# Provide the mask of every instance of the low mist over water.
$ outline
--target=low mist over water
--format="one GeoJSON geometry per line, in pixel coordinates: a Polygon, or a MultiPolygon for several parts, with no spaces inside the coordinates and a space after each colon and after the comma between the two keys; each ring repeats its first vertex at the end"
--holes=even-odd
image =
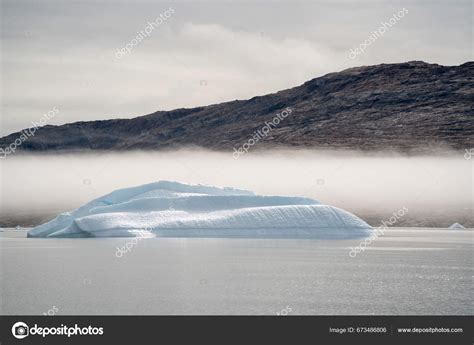
{"type": "Polygon", "coordinates": [[[411,157],[380,153],[370,155],[354,152],[319,151],[297,150],[292,151],[250,152],[236,159],[232,157],[232,152],[212,152],[200,150],[180,150],[171,152],[93,153],[54,155],[12,155],[0,161],[1,185],[1,211],[0,226],[33,225],[56,213],[75,208],[93,199],[116,189],[162,180],[171,180],[195,184],[206,184],[248,189],[260,194],[302,196],[314,198],[323,203],[343,208],[363,217],[372,225],[377,225],[393,213],[405,207],[408,211],[406,216],[393,225],[448,226],[457,220],[466,226],[470,226],[473,202],[472,161],[457,153],[450,156],[421,156],[411,157]]]}

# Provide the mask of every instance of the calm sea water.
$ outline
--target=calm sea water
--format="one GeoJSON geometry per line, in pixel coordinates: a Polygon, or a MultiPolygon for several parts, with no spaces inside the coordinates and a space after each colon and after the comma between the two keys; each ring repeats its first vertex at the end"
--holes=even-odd
{"type": "Polygon", "coordinates": [[[285,314],[293,315],[300,314],[474,314],[473,279],[474,275],[473,254],[473,231],[396,229],[387,231],[354,259],[349,256],[350,248],[358,245],[361,240],[331,240],[195,239],[150,238],[131,243],[131,239],[27,239],[25,230],[5,230],[0,233],[0,314],[25,314],[40,315],[47,313],[60,315],[75,314],[285,314]],[[128,242],[128,251],[117,252],[117,246],[125,248],[128,242]]]}

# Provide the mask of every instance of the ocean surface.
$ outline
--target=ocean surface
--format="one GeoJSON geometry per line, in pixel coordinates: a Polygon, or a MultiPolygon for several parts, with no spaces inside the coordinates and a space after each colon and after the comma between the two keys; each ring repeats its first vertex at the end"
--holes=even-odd
{"type": "Polygon", "coordinates": [[[354,315],[371,314],[404,315],[409,314],[474,315],[473,263],[474,245],[472,230],[398,228],[387,231],[354,257],[349,256],[351,249],[359,245],[361,240],[338,240],[147,238],[133,240],[129,238],[76,239],[38,239],[26,238],[26,229],[4,229],[0,231],[0,313],[33,315],[122,314],[137,315],[154,314],[266,314],[270,315],[327,314],[345,314],[354,315]]]}

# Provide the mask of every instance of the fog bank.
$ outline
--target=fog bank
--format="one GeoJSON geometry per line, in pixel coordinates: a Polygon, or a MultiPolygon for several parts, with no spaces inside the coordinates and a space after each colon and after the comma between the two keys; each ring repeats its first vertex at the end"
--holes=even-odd
{"type": "Polygon", "coordinates": [[[206,184],[248,189],[260,194],[302,196],[314,198],[322,202],[358,213],[377,212],[394,212],[404,207],[414,210],[429,212],[442,212],[446,210],[472,210],[473,185],[472,180],[472,160],[465,159],[462,154],[447,156],[423,156],[411,157],[383,154],[369,155],[353,152],[317,151],[302,150],[269,152],[265,153],[250,152],[237,159],[233,158],[232,153],[219,153],[200,150],[182,150],[171,152],[145,152],[48,155],[12,155],[0,161],[1,186],[0,191],[1,213],[3,217],[16,213],[52,211],[62,211],[75,208],[97,197],[117,189],[162,180],[171,180],[196,184],[206,184]]]}

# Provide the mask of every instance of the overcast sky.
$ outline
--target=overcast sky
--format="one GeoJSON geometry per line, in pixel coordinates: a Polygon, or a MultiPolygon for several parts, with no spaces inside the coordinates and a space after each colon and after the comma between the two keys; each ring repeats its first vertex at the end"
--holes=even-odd
{"type": "Polygon", "coordinates": [[[472,34],[473,18],[472,1],[351,1],[277,2],[231,1],[181,2],[91,0],[87,1],[46,1],[2,0],[1,17],[2,99],[0,136],[31,126],[31,121],[39,121],[44,113],[56,107],[60,112],[48,122],[54,124],[97,119],[136,117],[156,111],[210,104],[237,99],[244,99],[295,86],[315,77],[354,66],[419,60],[446,65],[456,65],[472,60],[472,34]],[[367,39],[370,33],[405,7],[409,12],[353,60],[349,58],[349,51],[367,39]],[[170,8],[175,12],[123,57],[117,59],[116,52],[132,40],[138,32],[170,8]]]}

